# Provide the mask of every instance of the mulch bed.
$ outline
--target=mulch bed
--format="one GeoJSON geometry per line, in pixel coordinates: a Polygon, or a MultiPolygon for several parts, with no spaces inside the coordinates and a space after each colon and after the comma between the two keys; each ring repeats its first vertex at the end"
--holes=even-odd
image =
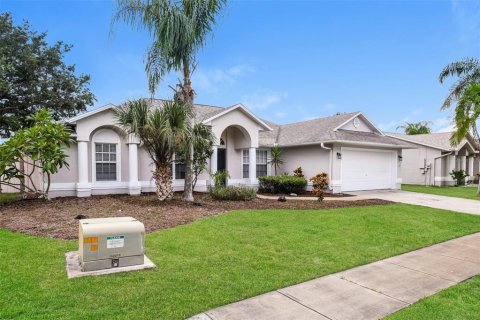
{"type": "MultiPolygon", "coordinates": [[[[343,193],[336,193],[324,192],[324,197],[327,198],[335,198],[350,197],[354,196],[354,195],[343,193]]],[[[310,191],[306,191],[306,192],[299,194],[296,195],[299,197],[312,197],[317,198],[318,196],[314,194],[310,191]]],[[[266,196],[274,197],[278,197],[283,195],[286,196],[290,196],[290,194],[281,194],[263,193],[259,192],[258,194],[266,196]]]]}
{"type": "Polygon", "coordinates": [[[124,195],[95,196],[87,198],[58,198],[51,200],[28,200],[12,202],[0,206],[0,227],[15,231],[33,235],[64,239],[76,239],[78,235],[78,222],[75,218],[78,214],[86,215],[92,218],[122,216],[132,216],[145,224],[147,232],[151,232],[193,222],[199,218],[217,215],[234,209],[321,209],[389,204],[391,202],[380,200],[338,201],[333,200],[324,202],[289,200],[285,202],[281,202],[274,200],[256,199],[247,202],[239,201],[217,201],[210,199],[207,194],[197,193],[194,198],[202,205],[196,205],[182,202],[180,194],[176,194],[173,200],[163,203],[157,202],[155,194],[146,194],[135,197],[124,195]]]}

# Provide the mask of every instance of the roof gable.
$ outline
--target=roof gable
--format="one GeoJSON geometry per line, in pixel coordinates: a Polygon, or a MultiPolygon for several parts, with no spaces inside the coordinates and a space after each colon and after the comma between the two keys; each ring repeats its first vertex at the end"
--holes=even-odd
{"type": "Polygon", "coordinates": [[[384,135],[382,131],[371,121],[361,112],[357,112],[359,113],[355,114],[349,119],[334,129],[334,131],[342,130],[355,131],[363,132],[378,133],[376,134],[384,135]]]}
{"type": "Polygon", "coordinates": [[[204,123],[209,123],[214,120],[219,118],[236,110],[240,111],[263,128],[264,130],[271,131],[273,130],[269,125],[249,111],[246,107],[241,104],[237,104],[218,112],[214,113],[210,116],[202,121],[204,123]]]}

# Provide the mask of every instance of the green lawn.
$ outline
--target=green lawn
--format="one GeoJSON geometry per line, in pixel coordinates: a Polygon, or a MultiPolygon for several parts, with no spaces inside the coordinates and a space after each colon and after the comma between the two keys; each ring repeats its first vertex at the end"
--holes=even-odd
{"type": "Polygon", "coordinates": [[[0,193],[0,205],[9,202],[13,201],[18,200],[20,196],[19,193],[0,193]]]}
{"type": "Polygon", "coordinates": [[[0,318],[41,319],[181,319],[205,310],[290,285],[464,235],[480,231],[480,216],[462,214],[416,206],[393,204],[392,205],[311,211],[268,210],[262,211],[236,211],[147,235],[146,242],[147,255],[157,264],[157,269],[97,277],[90,277],[67,280],[65,271],[64,252],[76,249],[76,242],[28,236],[0,229],[0,318]]]}
{"type": "Polygon", "coordinates": [[[389,320],[408,320],[412,319],[433,320],[455,320],[476,319],[480,319],[480,276],[477,276],[465,282],[445,290],[433,296],[424,299],[416,303],[411,306],[396,313],[387,318],[389,320]]]}
{"type": "Polygon", "coordinates": [[[424,186],[418,185],[402,185],[402,190],[431,194],[461,198],[470,199],[480,200],[480,197],[476,195],[477,188],[476,184],[475,186],[443,187],[424,186]]]}

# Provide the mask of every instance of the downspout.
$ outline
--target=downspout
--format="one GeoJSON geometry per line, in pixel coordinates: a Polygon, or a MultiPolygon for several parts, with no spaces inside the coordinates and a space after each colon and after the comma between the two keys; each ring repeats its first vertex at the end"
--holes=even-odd
{"type": "MultiPolygon", "coordinates": [[[[329,150],[329,181],[332,181],[332,176],[333,178],[332,171],[332,162],[333,152],[332,148],[326,147],[323,142],[320,145],[322,149],[329,150]]],[[[329,183],[328,188],[331,192],[333,189],[333,188],[331,185],[331,183],[329,183]]]]}
{"type": "Polygon", "coordinates": [[[433,186],[436,186],[435,175],[435,168],[436,160],[450,155],[454,152],[453,151],[448,153],[434,158],[432,171],[433,171],[434,182],[433,186]]]}

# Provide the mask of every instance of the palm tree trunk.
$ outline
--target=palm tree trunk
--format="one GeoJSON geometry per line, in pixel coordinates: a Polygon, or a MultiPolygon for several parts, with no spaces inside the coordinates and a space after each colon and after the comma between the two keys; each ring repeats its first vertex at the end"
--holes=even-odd
{"type": "Polygon", "coordinates": [[[156,184],[156,192],[158,200],[163,202],[163,201],[171,199],[173,196],[173,192],[171,180],[171,166],[168,164],[164,165],[157,165],[153,174],[156,184]]]}
{"type": "MultiPolygon", "coordinates": [[[[189,139],[185,156],[185,182],[184,187],[183,200],[189,202],[194,202],[193,193],[193,154],[194,152],[192,139],[189,139]]],[[[193,90],[191,86],[189,62],[188,59],[184,59],[183,64],[183,72],[184,82],[182,87],[182,91],[181,97],[186,106],[190,109],[191,116],[188,120],[193,129],[194,123],[195,113],[193,100],[194,94],[193,90]]]]}

